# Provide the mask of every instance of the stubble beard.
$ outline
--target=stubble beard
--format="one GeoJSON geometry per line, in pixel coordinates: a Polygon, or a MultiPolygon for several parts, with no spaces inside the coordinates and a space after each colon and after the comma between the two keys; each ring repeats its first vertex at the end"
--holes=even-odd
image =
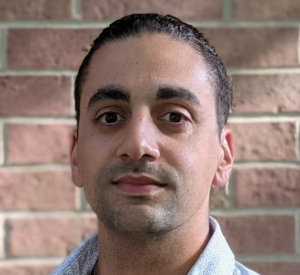
{"type": "Polygon", "coordinates": [[[100,222],[108,229],[117,234],[141,236],[156,236],[172,230],[179,226],[184,218],[182,214],[182,206],[177,193],[181,188],[182,183],[175,170],[166,170],[143,162],[138,164],[128,163],[122,163],[122,165],[105,167],[98,173],[94,191],[94,201],[92,207],[100,222]],[[144,173],[155,176],[159,180],[168,184],[165,188],[164,195],[159,197],[157,201],[153,204],[151,197],[145,196],[138,196],[125,199],[120,203],[114,193],[111,181],[112,175],[117,176],[127,173],[144,173]]]}

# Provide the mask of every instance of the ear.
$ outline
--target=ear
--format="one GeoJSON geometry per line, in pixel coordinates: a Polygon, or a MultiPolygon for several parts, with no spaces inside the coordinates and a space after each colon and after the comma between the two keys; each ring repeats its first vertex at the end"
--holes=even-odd
{"type": "Polygon", "coordinates": [[[72,135],[71,150],[71,155],[70,153],[71,158],[70,163],[71,161],[71,166],[72,180],[75,186],[79,187],[83,187],[82,181],[80,177],[78,163],[77,149],[78,145],[78,133],[77,129],[75,129],[72,135]]]}
{"type": "Polygon", "coordinates": [[[226,185],[229,180],[230,175],[232,170],[233,162],[234,151],[233,146],[233,138],[231,130],[229,128],[225,127],[222,131],[221,138],[221,152],[219,165],[216,173],[213,180],[213,185],[217,187],[220,187],[226,185]]]}

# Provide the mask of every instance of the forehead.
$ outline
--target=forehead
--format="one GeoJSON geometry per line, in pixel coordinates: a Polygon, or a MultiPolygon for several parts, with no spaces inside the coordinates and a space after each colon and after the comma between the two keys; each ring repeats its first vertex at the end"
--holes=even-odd
{"type": "Polygon", "coordinates": [[[90,64],[86,80],[83,86],[83,94],[93,92],[103,86],[114,84],[120,85],[133,92],[138,91],[140,94],[156,90],[159,85],[171,85],[183,87],[192,91],[198,91],[207,92],[211,90],[208,79],[207,70],[205,63],[200,53],[191,46],[186,43],[172,39],[170,36],[161,34],[144,34],[139,37],[131,37],[115,42],[109,42],[95,52],[90,64]]]}

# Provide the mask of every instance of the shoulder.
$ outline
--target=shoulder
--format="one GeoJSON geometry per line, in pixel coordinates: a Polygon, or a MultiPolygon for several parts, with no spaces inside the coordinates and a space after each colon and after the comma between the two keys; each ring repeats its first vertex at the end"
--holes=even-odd
{"type": "Polygon", "coordinates": [[[259,274],[249,269],[240,263],[238,262],[236,262],[235,265],[235,269],[233,275],[259,275],[259,274]]]}
{"type": "Polygon", "coordinates": [[[62,262],[60,266],[57,267],[51,275],[86,275],[90,274],[97,260],[98,256],[98,237],[96,233],[87,239],[78,247],[62,262]]]}

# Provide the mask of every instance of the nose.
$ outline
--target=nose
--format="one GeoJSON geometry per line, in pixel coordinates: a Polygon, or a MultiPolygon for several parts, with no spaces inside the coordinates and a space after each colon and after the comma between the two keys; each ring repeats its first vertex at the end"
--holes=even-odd
{"type": "Polygon", "coordinates": [[[145,117],[140,117],[133,119],[127,124],[126,129],[122,134],[123,134],[122,140],[116,152],[118,157],[124,160],[128,160],[129,159],[133,161],[147,160],[152,162],[160,157],[160,152],[158,147],[156,129],[155,125],[151,118],[145,117]]]}

